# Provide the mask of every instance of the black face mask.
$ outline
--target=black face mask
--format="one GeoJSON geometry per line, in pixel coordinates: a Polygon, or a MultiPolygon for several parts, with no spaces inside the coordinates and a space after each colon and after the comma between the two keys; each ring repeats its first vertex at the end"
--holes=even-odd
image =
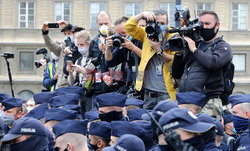
{"type": "Polygon", "coordinates": [[[191,138],[182,142],[187,143],[191,145],[198,150],[202,150],[201,149],[204,143],[202,137],[203,136],[198,136],[191,138]]]}
{"type": "Polygon", "coordinates": [[[204,28],[201,29],[201,35],[205,41],[208,41],[215,37],[219,29],[215,32],[214,31],[215,28],[217,24],[217,22],[216,22],[214,27],[210,29],[204,28]]]}
{"type": "Polygon", "coordinates": [[[104,114],[99,114],[99,117],[101,121],[105,121],[109,122],[114,121],[118,121],[123,117],[122,112],[114,111],[109,112],[104,114]]]}
{"type": "Polygon", "coordinates": [[[48,142],[49,144],[47,137],[43,136],[31,136],[31,137],[24,141],[14,144],[12,144],[10,145],[11,151],[20,150],[31,151],[36,150],[40,150],[47,147],[45,146],[48,146],[48,142]]]}
{"type": "Polygon", "coordinates": [[[93,145],[89,143],[89,147],[88,145],[89,149],[96,151],[98,149],[97,144],[95,145],[93,145]]]}
{"type": "MultiPolygon", "coordinates": [[[[54,150],[55,151],[60,151],[60,148],[59,147],[55,147],[54,150]]],[[[64,150],[64,151],[68,151],[68,145],[64,150]]]]}

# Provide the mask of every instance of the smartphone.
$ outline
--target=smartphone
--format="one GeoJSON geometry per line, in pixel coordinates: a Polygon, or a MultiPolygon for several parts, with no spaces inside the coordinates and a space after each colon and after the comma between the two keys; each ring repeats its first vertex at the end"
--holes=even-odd
{"type": "Polygon", "coordinates": [[[48,23],[48,27],[51,28],[59,28],[59,24],[57,23],[48,23]]]}

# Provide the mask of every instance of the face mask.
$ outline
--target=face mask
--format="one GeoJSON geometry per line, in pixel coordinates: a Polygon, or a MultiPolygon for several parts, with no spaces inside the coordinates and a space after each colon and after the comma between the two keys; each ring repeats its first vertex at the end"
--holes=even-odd
{"type": "Polygon", "coordinates": [[[113,111],[103,114],[99,114],[99,117],[101,121],[105,121],[109,122],[114,121],[119,121],[123,116],[122,117],[122,112],[113,111]]]}
{"type": "Polygon", "coordinates": [[[204,143],[203,140],[202,136],[195,136],[195,137],[188,139],[182,142],[187,143],[191,145],[198,150],[202,150],[202,147],[204,143]]]}
{"type": "Polygon", "coordinates": [[[68,40],[68,37],[73,43],[73,36],[65,36],[64,38],[64,42],[66,40],[68,40]]]}
{"type": "Polygon", "coordinates": [[[41,147],[43,147],[49,144],[48,139],[47,137],[43,136],[36,136],[34,135],[32,136],[26,140],[15,144],[11,144],[10,146],[11,150],[12,151],[20,150],[27,151],[41,150],[41,147]]]}
{"type": "Polygon", "coordinates": [[[237,132],[235,128],[233,128],[232,131],[233,133],[237,134],[237,132]]]}
{"type": "Polygon", "coordinates": [[[248,119],[237,116],[233,114],[232,115],[232,119],[234,126],[235,130],[239,133],[242,131],[243,131],[248,128],[248,119]]]}
{"type": "Polygon", "coordinates": [[[93,145],[89,143],[89,149],[96,151],[98,149],[97,144],[95,145],[93,145]]]}
{"type": "Polygon", "coordinates": [[[91,145],[90,142],[90,140],[87,136],[87,144],[89,151],[94,151],[94,150],[91,145]]]}
{"type": "Polygon", "coordinates": [[[107,37],[108,30],[108,26],[104,25],[103,25],[99,28],[99,32],[103,37],[107,37]]]}
{"type": "Polygon", "coordinates": [[[56,56],[52,51],[51,54],[52,59],[56,60],[56,62],[59,58],[60,57],[56,56]]]}
{"type": "Polygon", "coordinates": [[[74,45],[77,46],[78,46],[77,43],[77,39],[74,39],[74,45]]]}
{"type": "Polygon", "coordinates": [[[28,114],[33,108],[34,107],[32,107],[27,107],[28,114]]]}
{"type": "Polygon", "coordinates": [[[217,22],[216,22],[214,27],[210,29],[202,28],[201,31],[201,35],[205,41],[208,41],[215,37],[219,29],[215,32],[214,31],[215,28],[217,24],[217,22]]]}
{"type": "Polygon", "coordinates": [[[78,48],[78,51],[83,55],[85,55],[87,52],[87,50],[85,46],[84,47],[78,48]]]}
{"type": "Polygon", "coordinates": [[[129,35],[125,38],[131,41],[133,38],[129,35]]]}
{"type": "Polygon", "coordinates": [[[1,116],[1,118],[3,122],[6,126],[11,126],[14,122],[14,116],[5,114],[3,113],[1,116]]]}
{"type": "Polygon", "coordinates": [[[165,32],[167,30],[168,26],[166,25],[160,25],[160,30],[161,32],[165,32]]]}

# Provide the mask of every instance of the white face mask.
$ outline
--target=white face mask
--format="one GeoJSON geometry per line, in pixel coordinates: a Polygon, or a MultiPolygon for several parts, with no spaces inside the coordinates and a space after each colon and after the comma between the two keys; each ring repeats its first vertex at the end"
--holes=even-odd
{"type": "Polygon", "coordinates": [[[100,34],[105,37],[107,36],[108,32],[108,26],[104,25],[102,25],[99,29],[100,34]]]}
{"type": "Polygon", "coordinates": [[[12,125],[14,122],[14,116],[5,114],[2,112],[0,114],[1,114],[0,117],[4,124],[8,126],[12,125]]]}
{"type": "Polygon", "coordinates": [[[52,52],[51,53],[52,60],[53,58],[55,61],[59,60],[59,57],[57,56],[52,52]]]}
{"type": "Polygon", "coordinates": [[[78,48],[78,51],[83,55],[85,55],[87,52],[87,50],[85,46],[84,46],[80,48],[78,48]]]}
{"type": "Polygon", "coordinates": [[[64,41],[68,39],[68,37],[69,37],[72,42],[73,42],[73,36],[66,36],[64,37],[64,41]]]}

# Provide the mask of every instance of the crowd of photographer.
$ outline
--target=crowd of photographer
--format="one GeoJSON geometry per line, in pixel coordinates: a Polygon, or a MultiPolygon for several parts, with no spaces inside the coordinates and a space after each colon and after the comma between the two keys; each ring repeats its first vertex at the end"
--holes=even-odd
{"type": "Polygon", "coordinates": [[[85,28],[73,25],[65,21],[60,21],[56,23],[44,22],[42,29],[42,34],[46,47],[50,50],[52,61],[48,58],[46,49],[41,49],[36,53],[45,55],[40,61],[35,63],[37,67],[46,66],[44,73],[43,86],[49,91],[36,94],[24,105],[21,99],[11,97],[7,94],[0,93],[1,106],[0,119],[0,127],[3,142],[1,150],[44,151],[102,151],[197,151],[241,151],[250,150],[250,94],[231,95],[234,87],[233,79],[234,67],[232,63],[232,51],[230,45],[217,35],[219,30],[220,22],[216,13],[212,11],[202,11],[198,19],[190,21],[189,11],[184,9],[175,15],[176,19],[180,19],[181,27],[174,28],[169,26],[167,11],[162,9],[151,12],[143,12],[129,18],[124,16],[112,23],[110,15],[106,12],[102,11],[98,13],[96,19],[99,32],[92,40],[90,34],[85,28]],[[49,32],[51,28],[60,28],[64,36],[64,42],[56,42],[52,40],[49,32]]]}

